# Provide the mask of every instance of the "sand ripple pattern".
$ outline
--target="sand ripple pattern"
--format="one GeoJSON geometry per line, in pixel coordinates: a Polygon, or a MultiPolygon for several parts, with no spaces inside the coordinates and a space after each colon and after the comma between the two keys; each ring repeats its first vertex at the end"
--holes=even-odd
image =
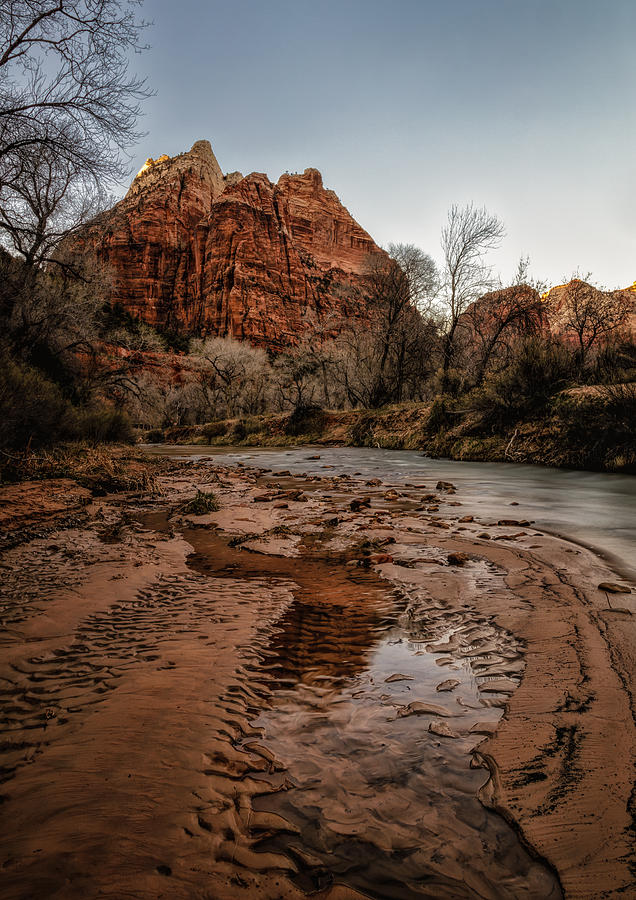
{"type": "Polygon", "coordinates": [[[475,800],[485,771],[469,767],[476,723],[493,724],[523,665],[522,648],[484,616],[450,609],[421,590],[390,589],[372,573],[351,573],[326,561],[261,557],[231,548],[218,537],[202,531],[188,536],[195,548],[190,571],[158,577],[136,593],[82,619],[69,640],[40,655],[28,655],[5,670],[0,692],[3,739],[0,750],[7,814],[13,794],[31,798],[28,814],[21,812],[4,866],[6,896],[179,898],[298,897],[342,886],[371,898],[556,898],[561,895],[551,874],[527,854],[508,825],[475,800]],[[445,722],[456,737],[443,737],[428,728],[445,722]],[[511,681],[491,692],[483,687],[504,676],[511,681]],[[449,691],[437,691],[440,682],[458,682],[449,691]],[[443,711],[422,713],[418,702],[443,711]]]}

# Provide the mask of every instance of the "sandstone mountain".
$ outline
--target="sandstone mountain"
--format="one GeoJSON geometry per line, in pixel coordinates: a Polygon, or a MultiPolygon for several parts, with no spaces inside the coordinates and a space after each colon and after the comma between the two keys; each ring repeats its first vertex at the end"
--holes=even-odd
{"type": "Polygon", "coordinates": [[[335,333],[341,319],[365,315],[365,274],[373,258],[384,254],[346,210],[334,192],[324,189],[319,171],[309,168],[301,175],[283,175],[275,185],[264,174],[254,173],[245,177],[237,172],[224,176],[208,141],[197,141],[190,151],[172,158],[149,159],[134,180],[125,198],[88,226],[81,239],[82,246],[95,251],[99,259],[111,267],[113,278],[112,300],[150,325],[195,335],[228,335],[276,350],[297,342],[305,330],[319,326],[335,333]]]}
{"type": "Polygon", "coordinates": [[[601,344],[614,336],[636,337],[636,286],[620,290],[604,291],[576,278],[567,283],[555,286],[541,295],[533,288],[524,284],[503,288],[484,295],[469,308],[459,321],[469,341],[496,339],[505,332],[509,334],[537,333],[575,343],[579,333],[583,341],[596,341],[601,344]]]}

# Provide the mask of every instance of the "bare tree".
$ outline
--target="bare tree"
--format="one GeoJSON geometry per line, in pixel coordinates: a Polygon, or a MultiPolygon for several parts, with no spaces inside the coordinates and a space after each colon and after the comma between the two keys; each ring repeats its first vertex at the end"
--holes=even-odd
{"type": "Polygon", "coordinates": [[[456,331],[460,317],[478,297],[493,288],[492,268],[485,264],[485,253],[499,246],[505,232],[502,222],[483,207],[478,208],[471,204],[462,207],[454,205],[449,210],[447,223],[443,229],[441,241],[444,258],[443,287],[443,298],[447,323],[443,349],[443,387],[446,383],[453,358],[456,331]]]}
{"type": "Polygon", "coordinates": [[[19,255],[26,265],[25,278],[30,277],[28,272],[37,266],[54,260],[60,266],[70,266],[69,259],[55,252],[63,237],[95,215],[104,204],[106,197],[101,185],[93,183],[75,161],[56,156],[54,149],[41,144],[23,151],[19,176],[9,185],[0,186],[0,233],[4,238],[4,244],[19,255]]]}
{"type": "Polygon", "coordinates": [[[271,376],[271,372],[266,351],[261,348],[255,348],[246,342],[241,342],[231,338],[212,337],[194,344],[193,351],[204,367],[203,378],[211,394],[215,399],[216,413],[231,416],[247,413],[251,414],[263,412],[265,404],[266,393],[271,376]]]}
{"type": "Polygon", "coordinates": [[[496,359],[501,367],[509,363],[517,338],[538,334],[547,324],[538,292],[526,284],[517,284],[508,288],[487,294],[469,306],[458,322],[458,329],[464,333],[470,359],[467,365],[473,369],[475,386],[480,386],[491,363],[496,359]]]}
{"type": "Polygon", "coordinates": [[[408,292],[408,303],[418,309],[421,313],[431,315],[432,305],[439,291],[439,274],[435,263],[432,257],[413,244],[390,243],[388,247],[388,256],[397,263],[405,279],[408,292]]]}
{"type": "Polygon", "coordinates": [[[564,334],[573,336],[576,346],[576,358],[579,377],[583,375],[591,350],[612,338],[625,325],[632,302],[628,292],[622,291],[609,292],[600,290],[580,279],[574,277],[563,289],[562,304],[558,314],[560,327],[564,334]]]}
{"type": "Polygon", "coordinates": [[[49,270],[31,269],[25,279],[24,265],[8,254],[0,256],[0,307],[4,314],[5,334],[10,335],[12,347],[18,355],[27,357],[47,347],[47,353],[61,361],[80,348],[88,351],[97,338],[97,315],[105,302],[110,284],[109,273],[88,256],[73,262],[72,270],[66,267],[49,270]]]}
{"type": "Polygon", "coordinates": [[[141,39],[144,23],[136,17],[142,0],[4,0],[0,5],[0,210],[0,241],[23,257],[28,267],[52,260],[53,249],[67,230],[95,213],[105,186],[128,171],[127,148],[141,136],[136,128],[141,100],[149,94],[143,81],[130,73],[129,56],[142,48],[141,39]]]}
{"type": "Polygon", "coordinates": [[[338,341],[349,361],[356,360],[354,369],[347,363],[339,372],[346,380],[346,387],[350,402],[354,405],[377,407],[390,402],[401,402],[409,391],[409,386],[421,379],[430,356],[431,339],[435,330],[431,316],[431,305],[438,286],[437,270],[432,258],[413,245],[391,244],[388,257],[374,256],[370,262],[367,279],[368,291],[367,314],[364,329],[354,326],[343,331],[338,341]]]}
{"type": "Polygon", "coordinates": [[[140,137],[136,129],[139,112],[139,101],[148,94],[144,82],[129,72],[129,55],[142,49],[141,36],[145,24],[135,15],[143,0],[2,0],[0,12],[0,185],[10,184],[19,177],[24,152],[47,145],[59,158],[97,176],[109,178],[120,176],[126,168],[125,155],[128,146],[140,137]]]}
{"type": "Polygon", "coordinates": [[[97,212],[108,186],[128,169],[127,148],[140,137],[136,127],[141,100],[149,94],[143,81],[130,72],[130,59],[142,46],[143,22],[138,17],[142,0],[0,0],[0,250],[9,250],[0,254],[0,331],[18,365],[29,360],[78,399],[106,384],[111,393],[136,389],[131,366],[103,367],[98,359],[98,316],[105,299],[106,275],[85,255],[71,255],[63,245],[65,235],[97,212]],[[97,374],[91,389],[86,376],[94,370],[97,374]]]}
{"type": "Polygon", "coordinates": [[[512,283],[515,286],[525,285],[531,288],[541,295],[548,289],[548,282],[543,279],[538,279],[530,275],[530,256],[522,254],[519,259],[512,283]]]}
{"type": "Polygon", "coordinates": [[[321,387],[320,368],[319,358],[309,348],[305,341],[301,346],[280,354],[275,360],[273,368],[273,387],[278,397],[280,409],[291,408],[295,410],[314,405],[316,397],[321,387]]]}

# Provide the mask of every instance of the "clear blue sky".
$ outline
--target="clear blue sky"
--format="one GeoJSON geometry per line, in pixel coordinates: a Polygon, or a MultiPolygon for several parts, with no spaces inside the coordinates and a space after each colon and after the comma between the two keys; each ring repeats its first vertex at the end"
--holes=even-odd
{"type": "Polygon", "coordinates": [[[198,139],[209,138],[223,171],[265,171],[273,181],[283,172],[314,166],[377,243],[412,242],[439,258],[439,231],[451,203],[473,201],[497,213],[506,223],[507,239],[493,260],[506,281],[522,252],[531,255],[531,273],[555,283],[578,267],[608,286],[631,284],[636,277],[636,0],[394,0],[390,3],[373,0],[226,0],[146,0],[144,14],[155,23],[147,34],[151,50],[135,62],[158,94],[146,104],[143,126],[148,133],[135,152],[135,164],[150,156],[182,152],[198,139]]]}

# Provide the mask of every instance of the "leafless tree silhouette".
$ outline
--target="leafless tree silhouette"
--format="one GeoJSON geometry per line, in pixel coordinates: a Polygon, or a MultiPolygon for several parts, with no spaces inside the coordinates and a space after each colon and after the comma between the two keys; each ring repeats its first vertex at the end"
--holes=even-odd
{"type": "Polygon", "coordinates": [[[130,72],[130,56],[143,48],[141,39],[145,23],[137,17],[142,0],[4,0],[0,5],[0,228],[5,246],[21,255],[28,264],[35,265],[50,258],[52,248],[67,229],[94,211],[96,199],[110,183],[128,169],[127,148],[140,137],[137,126],[141,100],[149,94],[144,81],[130,72]]]}
{"type": "Polygon", "coordinates": [[[445,382],[452,363],[456,331],[460,317],[478,297],[493,288],[492,269],[485,263],[485,254],[498,246],[505,233],[502,222],[484,208],[469,204],[463,207],[454,204],[449,210],[447,222],[442,231],[441,241],[444,259],[443,283],[442,294],[446,319],[446,331],[443,348],[443,373],[445,382]]]}

